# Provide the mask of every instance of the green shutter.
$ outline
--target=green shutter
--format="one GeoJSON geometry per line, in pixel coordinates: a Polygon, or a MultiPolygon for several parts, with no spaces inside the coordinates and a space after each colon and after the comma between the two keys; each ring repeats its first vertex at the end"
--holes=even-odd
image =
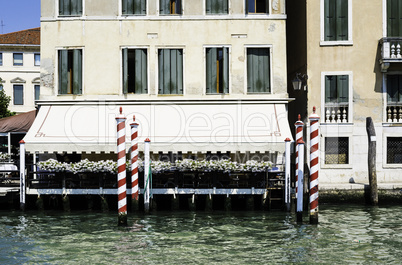
{"type": "Polygon", "coordinates": [[[336,77],[334,76],[325,76],[325,103],[331,103],[337,102],[337,96],[336,81],[336,77]]]}
{"type": "Polygon", "coordinates": [[[170,94],[178,94],[177,88],[178,90],[177,78],[178,73],[177,65],[178,67],[177,58],[178,60],[177,51],[178,50],[172,49],[170,51],[170,80],[169,84],[170,94]]]}
{"type": "MultiPolygon", "coordinates": [[[[160,0],[160,5],[159,10],[160,8],[160,14],[170,14],[170,0],[160,0]]],[[[162,53],[163,55],[163,52],[162,53]]]]}
{"type": "Polygon", "coordinates": [[[212,61],[212,50],[211,48],[207,48],[206,51],[206,93],[212,93],[212,82],[211,78],[212,74],[212,66],[213,68],[212,61]]]}
{"type": "Polygon", "coordinates": [[[347,75],[338,75],[337,78],[337,85],[338,99],[338,103],[347,103],[349,100],[349,76],[347,75]]]}
{"type": "Polygon", "coordinates": [[[337,0],[336,3],[336,40],[348,40],[348,0],[337,0]]]}
{"type": "Polygon", "coordinates": [[[248,5],[248,1],[250,0],[245,0],[245,14],[248,14],[249,12],[248,7],[249,9],[248,5]]]}
{"type": "Polygon", "coordinates": [[[170,50],[168,49],[164,49],[162,55],[163,53],[163,94],[169,94],[171,93],[170,86],[170,63],[171,58],[170,57],[170,50]]]}
{"type": "Polygon", "coordinates": [[[177,59],[177,81],[176,79],[177,87],[177,94],[183,94],[183,50],[179,49],[177,51],[176,49],[177,59]]]}
{"type": "Polygon", "coordinates": [[[67,94],[68,80],[68,50],[59,50],[59,54],[58,52],[59,57],[58,60],[59,60],[58,64],[59,70],[58,68],[58,72],[59,78],[58,76],[59,82],[58,94],[67,94]]]}
{"type": "Polygon", "coordinates": [[[253,81],[253,77],[252,79],[253,73],[253,56],[252,49],[247,49],[247,91],[250,92],[255,92],[254,90],[253,81]]]}
{"type": "Polygon", "coordinates": [[[402,8],[402,5],[399,4],[399,0],[388,0],[387,3],[387,36],[390,37],[397,37],[401,35],[399,34],[400,28],[400,17],[402,14],[402,12],[400,12],[400,8],[402,8]]]}
{"type": "MultiPolygon", "coordinates": [[[[134,0],[134,5],[133,10],[133,14],[145,14],[145,0],[134,0]]],[[[132,1],[133,1],[133,0],[130,0],[132,1]]]]}
{"type": "Polygon", "coordinates": [[[128,50],[129,49],[125,48],[123,50],[122,48],[122,53],[123,75],[123,94],[127,94],[128,92],[128,50]]]}
{"type": "Polygon", "coordinates": [[[82,50],[78,49],[74,49],[76,50],[73,50],[73,70],[72,68],[73,74],[73,94],[82,94],[82,50]]]}
{"type": "Polygon", "coordinates": [[[128,14],[128,0],[122,0],[122,13],[123,15],[128,14]]]}
{"type": "Polygon", "coordinates": [[[147,93],[147,53],[146,49],[136,49],[135,52],[135,93],[138,94],[147,93]]]}
{"type": "Polygon", "coordinates": [[[59,15],[64,15],[64,11],[65,13],[64,8],[64,0],[59,0],[59,15]]]}
{"type": "Polygon", "coordinates": [[[336,9],[335,0],[325,0],[324,3],[324,35],[325,41],[331,41],[336,40],[336,28],[335,17],[336,9]]]}
{"type": "Polygon", "coordinates": [[[206,0],[206,14],[212,14],[212,0],[206,0]]]}
{"type": "Polygon", "coordinates": [[[223,92],[225,93],[229,93],[229,48],[225,47],[227,48],[223,48],[223,92]]]}
{"type": "Polygon", "coordinates": [[[208,70],[207,68],[208,73],[207,86],[207,91],[210,93],[216,93],[217,87],[216,85],[217,81],[217,66],[216,62],[217,58],[217,49],[215,48],[211,48],[207,49],[207,64],[208,70]]]}
{"type": "Polygon", "coordinates": [[[269,0],[265,0],[266,14],[267,14],[271,13],[269,11],[269,0]]]}

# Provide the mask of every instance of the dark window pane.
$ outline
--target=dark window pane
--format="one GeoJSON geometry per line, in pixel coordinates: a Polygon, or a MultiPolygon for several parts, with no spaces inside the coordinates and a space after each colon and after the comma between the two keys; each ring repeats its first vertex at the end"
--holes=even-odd
{"type": "Polygon", "coordinates": [[[348,164],[349,162],[348,154],[349,148],[349,144],[348,137],[326,137],[325,140],[325,164],[348,164]]]}
{"type": "Polygon", "coordinates": [[[14,85],[13,88],[14,105],[23,105],[23,85],[14,85]]]}
{"type": "Polygon", "coordinates": [[[387,164],[401,164],[402,162],[402,137],[388,137],[387,140],[387,164]]]}
{"type": "Polygon", "coordinates": [[[23,54],[21,53],[14,53],[13,56],[13,65],[18,66],[22,66],[23,64],[23,54]]]}

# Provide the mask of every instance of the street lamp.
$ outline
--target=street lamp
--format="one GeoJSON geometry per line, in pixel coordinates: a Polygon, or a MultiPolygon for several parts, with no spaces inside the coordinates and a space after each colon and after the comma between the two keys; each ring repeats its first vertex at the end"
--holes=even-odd
{"type": "Polygon", "coordinates": [[[296,73],[296,75],[294,79],[292,80],[292,84],[295,91],[301,90],[301,88],[303,84],[304,81],[305,83],[304,91],[307,87],[307,82],[308,76],[305,74],[296,73]]]}

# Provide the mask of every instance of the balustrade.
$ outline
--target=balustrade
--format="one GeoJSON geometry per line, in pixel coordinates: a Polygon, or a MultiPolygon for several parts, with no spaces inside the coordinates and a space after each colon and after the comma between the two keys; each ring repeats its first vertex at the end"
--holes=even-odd
{"type": "Polygon", "coordinates": [[[387,115],[387,122],[392,123],[402,123],[402,105],[395,105],[393,106],[391,105],[387,106],[387,111],[386,109],[387,115]]]}
{"type": "Polygon", "coordinates": [[[348,123],[348,106],[326,106],[325,109],[325,122],[328,123],[348,123]]]}

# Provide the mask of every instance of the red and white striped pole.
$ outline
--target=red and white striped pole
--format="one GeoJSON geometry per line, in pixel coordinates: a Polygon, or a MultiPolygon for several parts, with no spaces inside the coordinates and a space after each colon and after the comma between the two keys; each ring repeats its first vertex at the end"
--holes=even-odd
{"type": "Polygon", "coordinates": [[[120,114],[116,117],[117,127],[117,156],[118,154],[117,160],[118,172],[117,176],[118,184],[118,225],[123,226],[127,226],[127,204],[126,181],[126,157],[125,136],[126,138],[125,123],[126,119],[122,113],[122,107],[120,107],[120,114]]]}
{"type": "Polygon", "coordinates": [[[139,188],[138,190],[138,128],[139,124],[135,122],[135,116],[133,116],[133,123],[130,124],[131,128],[131,175],[132,189],[131,187],[132,195],[132,209],[133,209],[137,210],[138,208],[139,188]]]}
{"type": "Polygon", "coordinates": [[[297,176],[298,180],[297,204],[297,222],[301,223],[302,222],[303,208],[303,195],[304,191],[303,187],[304,179],[304,168],[303,164],[304,158],[304,144],[305,144],[303,140],[300,140],[297,142],[299,154],[299,159],[300,163],[297,176]]]}
{"type": "Polygon", "coordinates": [[[147,138],[144,143],[144,193],[143,191],[144,197],[144,209],[146,213],[148,213],[150,209],[150,185],[152,185],[151,181],[150,180],[150,140],[151,139],[147,138]]]}
{"type": "Polygon", "coordinates": [[[319,121],[320,117],[316,113],[316,109],[317,108],[313,107],[313,114],[309,117],[310,123],[310,224],[318,224],[318,186],[319,164],[319,121]]]}
{"type": "Polygon", "coordinates": [[[291,172],[290,168],[291,160],[291,156],[290,152],[291,148],[290,146],[291,144],[291,140],[288,138],[286,138],[285,141],[285,203],[287,211],[290,211],[291,198],[290,193],[290,176],[291,172]]]}
{"type": "MultiPolygon", "coordinates": [[[[299,141],[303,141],[303,130],[304,124],[301,120],[301,117],[299,113],[298,117],[298,121],[295,123],[296,131],[296,156],[295,161],[296,159],[295,166],[295,197],[297,200],[298,188],[298,178],[299,170],[298,172],[299,166],[299,149],[298,151],[299,145],[297,144],[299,141]]],[[[301,161],[301,166],[303,166],[304,162],[305,161],[301,161]]]]}

